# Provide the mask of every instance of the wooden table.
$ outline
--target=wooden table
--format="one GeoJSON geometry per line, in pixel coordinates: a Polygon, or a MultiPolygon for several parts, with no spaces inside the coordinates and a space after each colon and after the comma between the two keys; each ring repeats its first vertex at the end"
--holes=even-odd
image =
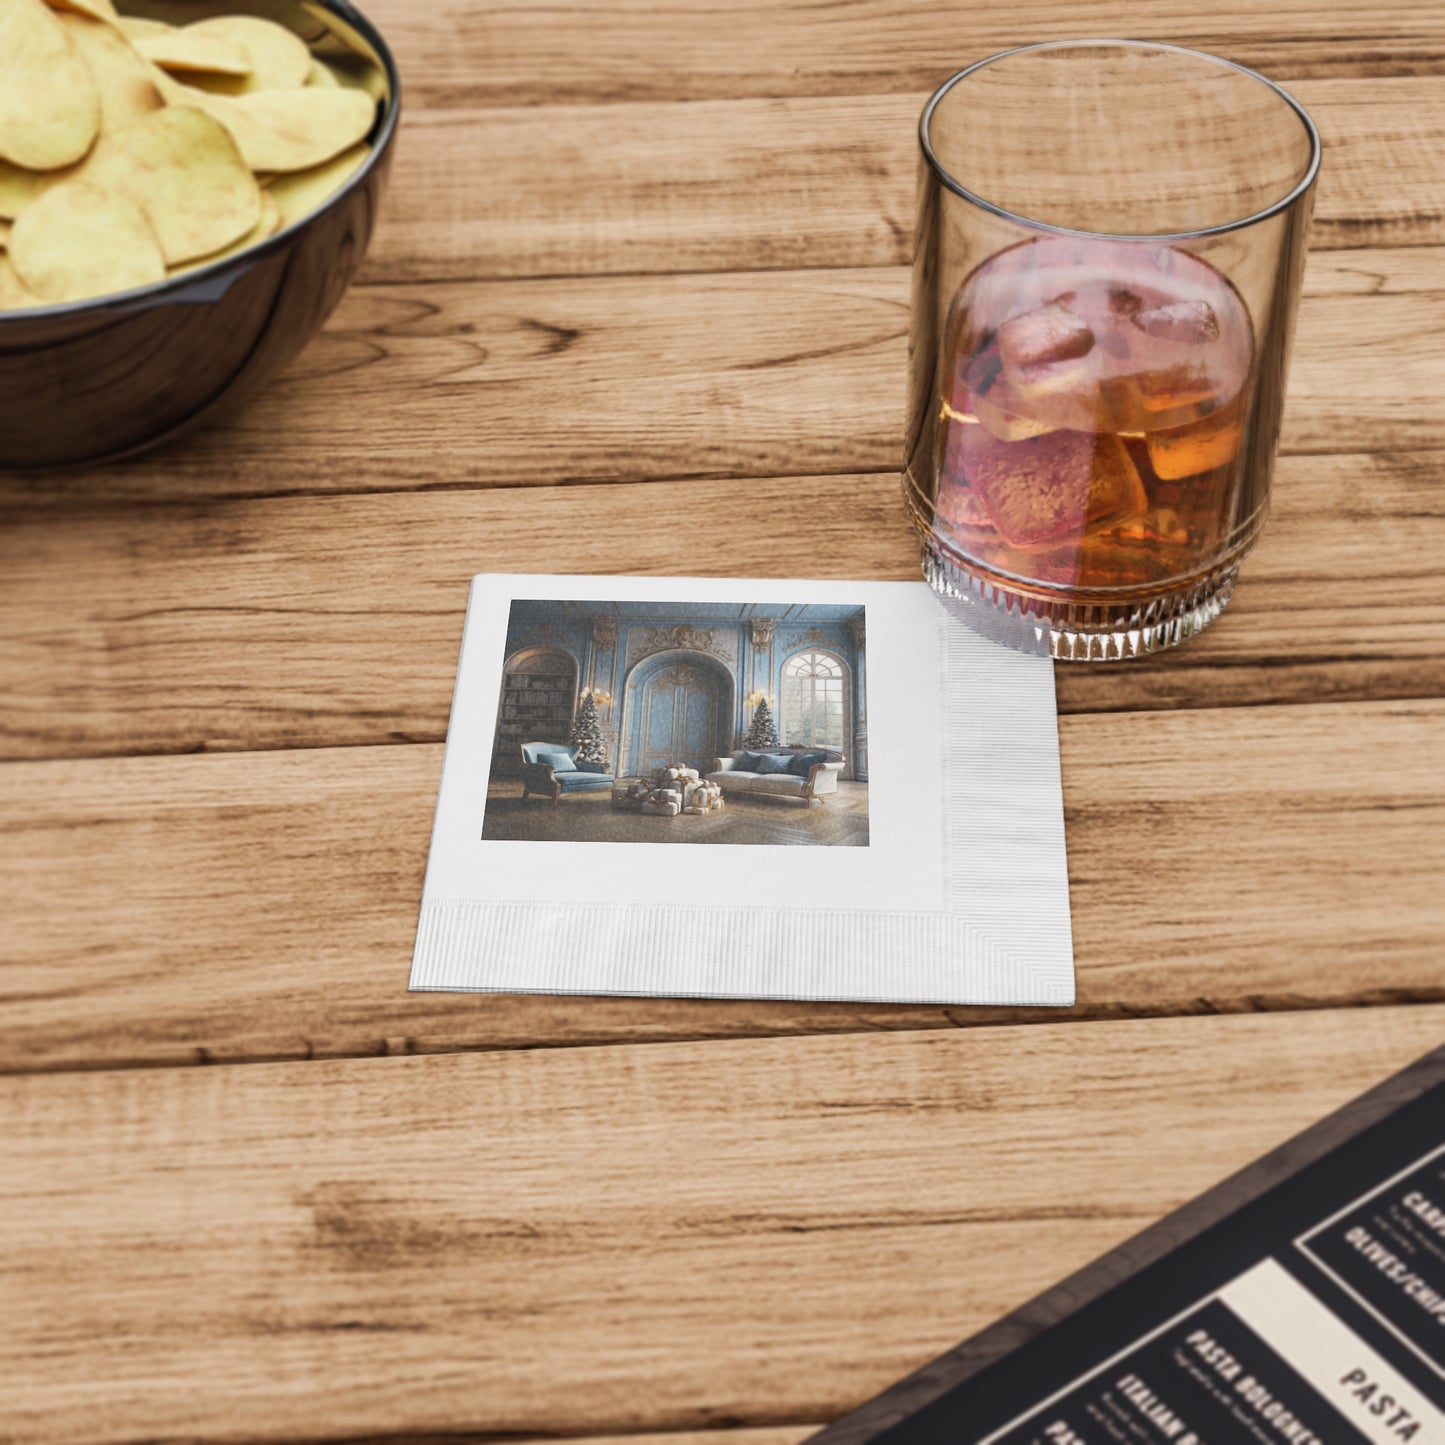
{"type": "Polygon", "coordinates": [[[1005,45],[1071,33],[1137,33],[1139,11],[1121,0],[742,4],[371,0],[401,59],[409,95],[393,191],[362,280],[290,375],[229,421],[153,456],[97,471],[0,479],[3,1023],[0,1033],[0,1437],[29,1441],[427,1440],[635,1435],[790,1444],[1437,1043],[1445,1033],[1445,418],[1445,18],[1433,0],[1168,3],[1149,10],[1152,35],[1211,48],[1284,80],[1316,116],[1327,144],[1271,524],[1225,619],[1175,656],[1058,676],[1080,1002],[1070,1013],[423,994],[404,991],[469,575],[482,570],[689,572],[666,518],[766,515],[766,528],[718,527],[709,566],[719,574],[915,578],[917,557],[898,499],[917,110],[950,69],[1005,45]]]}

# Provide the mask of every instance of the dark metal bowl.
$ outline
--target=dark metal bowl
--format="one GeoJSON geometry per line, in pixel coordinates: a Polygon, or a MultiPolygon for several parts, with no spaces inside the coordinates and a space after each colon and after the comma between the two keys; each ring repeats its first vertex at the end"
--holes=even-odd
{"type": "Polygon", "coordinates": [[[128,13],[179,22],[243,10],[285,24],[377,98],[378,110],[368,159],[319,209],[248,251],[165,282],[89,301],[0,314],[0,467],[17,468],[80,464],[119,456],[155,446],[258,388],[299,353],[335,308],[365,255],[388,174],[400,107],[400,83],[393,58],[377,30],[344,0],[148,0],[121,7],[128,13]]]}

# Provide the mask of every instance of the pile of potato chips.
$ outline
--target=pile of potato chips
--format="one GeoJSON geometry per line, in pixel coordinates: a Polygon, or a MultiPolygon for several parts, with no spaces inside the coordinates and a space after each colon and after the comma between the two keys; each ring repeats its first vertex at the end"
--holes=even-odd
{"type": "Polygon", "coordinates": [[[217,16],[180,27],[117,14],[110,0],[0,0],[0,311],[77,301],[143,286],[239,252],[303,217],[335,192],[366,158],[377,106],[371,95],[312,55],[299,36],[272,22],[250,15],[217,16]]]}

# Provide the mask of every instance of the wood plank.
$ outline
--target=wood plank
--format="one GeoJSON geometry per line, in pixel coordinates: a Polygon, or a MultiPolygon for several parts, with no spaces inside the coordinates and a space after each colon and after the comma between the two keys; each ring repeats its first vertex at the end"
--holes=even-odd
{"type": "MultiPolygon", "coordinates": [[[[401,136],[394,181],[363,277],[384,282],[638,272],[681,272],[893,265],[911,261],[917,175],[917,122],[927,91],[896,95],[710,100],[690,104],[550,105],[500,109],[423,109],[409,114],[401,136]]],[[[1445,112],[1438,78],[1304,80],[1292,87],[1317,120],[1325,146],[1311,240],[1316,249],[1437,244],[1445,239],[1445,174],[1437,161],[1445,142],[1445,112]]]]}
{"type": "MultiPolygon", "coordinates": [[[[0,477],[0,507],[62,506],[92,501],[163,500],[710,477],[817,475],[896,468],[901,460],[909,285],[906,268],[878,268],[725,275],[627,277],[357,288],[346,298],[330,326],[283,379],[237,413],[161,452],[104,468],[0,477]]],[[[1307,276],[1282,438],[1284,452],[1400,451],[1441,447],[1445,434],[1436,401],[1445,385],[1445,356],[1432,321],[1445,280],[1445,248],[1337,252],[1322,266],[1322,290],[1307,276]]]]}
{"type": "Polygon", "coordinates": [[[6,881],[0,1070],[82,1068],[877,1029],[939,1029],[993,1021],[1332,1007],[1445,998],[1439,883],[1445,834],[1445,701],[1066,717],[1061,726],[1079,1002],[1073,1013],[845,1005],[411,994],[405,989],[441,758],[437,745],[7,765],[0,873],[6,881]]]}
{"type": "MultiPolygon", "coordinates": [[[[564,19],[549,7],[477,5],[468,0],[438,0],[420,10],[406,0],[372,0],[365,9],[396,46],[411,100],[425,106],[525,105],[543,107],[626,100],[695,100],[740,96],[853,95],[931,89],[956,68],[1010,46],[1071,36],[1128,36],[1138,31],[1138,10],[1123,0],[1092,0],[1086,10],[1065,0],[1044,0],[1022,9],[1003,0],[982,0],[963,11],[943,0],[859,0],[821,12],[812,7],[771,5],[754,0],[722,8],[692,0],[632,0],[627,5],[586,0],[568,6],[564,19]]],[[[1168,0],[1149,8],[1149,37],[1203,48],[1286,80],[1302,75],[1436,75],[1445,64],[1445,40],[1439,8],[1423,0],[1394,0],[1362,9],[1293,0],[1263,8],[1238,0],[1209,5],[1168,0]]]]}
{"type": "MultiPolygon", "coordinates": [[[[603,572],[917,579],[917,545],[905,520],[894,474],[295,499],[152,507],[97,505],[13,511],[0,528],[0,605],[8,622],[0,641],[0,758],[339,745],[444,738],[469,577],[476,571],[598,570],[603,572]],[[675,518],[708,529],[716,517],[768,516],[770,525],[709,531],[717,549],[700,557],[677,547],[675,518]]],[[[1225,618],[1181,650],[1123,667],[1059,669],[1059,707],[1068,712],[1429,696],[1445,694],[1445,577],[1432,560],[1445,553],[1445,452],[1282,459],[1273,516],[1225,618]]]]}
{"type": "Polygon", "coordinates": [[[0,1083],[7,1248],[0,1262],[0,1414],[24,1440],[315,1440],[442,1433],[549,1435],[802,1423],[833,1417],[1426,1051],[1445,1030],[1445,1007],[587,1050],[8,1079],[0,1083]]]}

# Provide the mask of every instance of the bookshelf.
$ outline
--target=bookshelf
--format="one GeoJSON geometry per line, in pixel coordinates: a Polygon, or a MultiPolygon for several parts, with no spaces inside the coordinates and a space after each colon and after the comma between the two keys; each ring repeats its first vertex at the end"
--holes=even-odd
{"type": "Polygon", "coordinates": [[[493,758],[493,773],[500,775],[521,775],[520,744],[534,741],[566,742],[572,726],[577,696],[577,664],[568,654],[554,649],[529,649],[508,659],[505,664],[493,758]]]}

